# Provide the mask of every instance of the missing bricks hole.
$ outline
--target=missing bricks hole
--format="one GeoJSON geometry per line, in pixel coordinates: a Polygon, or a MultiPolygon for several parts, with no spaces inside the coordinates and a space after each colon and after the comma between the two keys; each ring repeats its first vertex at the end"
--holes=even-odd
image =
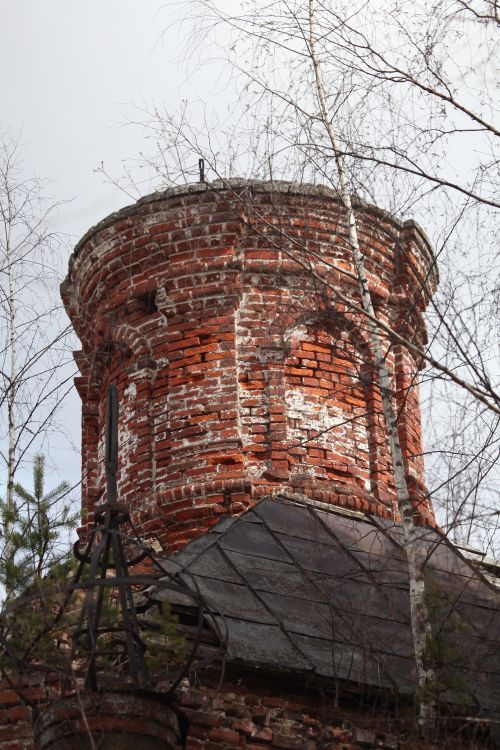
{"type": "Polygon", "coordinates": [[[156,291],[152,290],[141,295],[137,298],[142,307],[145,314],[150,315],[156,313],[158,309],[156,302],[156,291]]]}

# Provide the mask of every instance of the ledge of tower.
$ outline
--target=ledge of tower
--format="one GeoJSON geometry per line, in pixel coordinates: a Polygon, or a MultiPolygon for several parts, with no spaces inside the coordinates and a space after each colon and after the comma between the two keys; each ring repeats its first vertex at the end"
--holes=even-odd
{"type": "MultiPolygon", "coordinates": [[[[146,204],[167,200],[173,197],[179,197],[210,192],[233,192],[239,196],[246,190],[250,193],[276,193],[314,197],[328,197],[337,202],[342,202],[338,191],[326,186],[278,180],[272,181],[239,178],[217,179],[210,183],[194,183],[170,187],[149,194],[107,216],[87,231],[76,245],[69,261],[69,267],[85,245],[95,234],[116,222],[135,215],[140,207],[146,204]]],[[[427,256],[429,267],[435,277],[435,287],[439,280],[436,260],[432,245],[427,235],[417,222],[412,219],[400,220],[389,212],[354,196],[353,205],[392,223],[396,230],[402,232],[410,230],[415,232],[420,239],[422,248],[427,256]]]]}

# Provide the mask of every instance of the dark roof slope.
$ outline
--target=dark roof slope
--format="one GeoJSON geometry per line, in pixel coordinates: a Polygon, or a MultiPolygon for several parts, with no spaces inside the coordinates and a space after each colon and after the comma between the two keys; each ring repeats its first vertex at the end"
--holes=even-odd
{"type": "MultiPolygon", "coordinates": [[[[228,629],[228,659],[251,666],[339,680],[400,693],[414,693],[416,686],[410,619],[408,573],[400,528],[388,522],[336,509],[328,509],[285,496],[265,499],[238,518],[227,518],[168,560],[167,567],[200,590],[221,627],[228,629]]],[[[436,693],[446,703],[465,707],[469,716],[500,715],[500,592],[437,531],[423,527],[421,542],[426,551],[429,606],[436,636],[430,648],[439,665],[436,693]]]]}

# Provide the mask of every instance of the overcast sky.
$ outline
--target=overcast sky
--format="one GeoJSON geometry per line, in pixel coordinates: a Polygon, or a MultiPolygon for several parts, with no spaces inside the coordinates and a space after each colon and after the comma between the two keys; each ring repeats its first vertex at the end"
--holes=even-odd
{"type": "Polygon", "coordinates": [[[185,87],[185,75],[176,63],[182,52],[182,36],[179,27],[168,28],[171,14],[160,0],[42,0],[0,0],[1,18],[0,68],[2,79],[2,94],[0,100],[0,118],[3,128],[8,128],[15,137],[21,132],[27,171],[52,180],[54,196],[73,201],[61,211],[59,226],[66,231],[80,235],[92,224],[125,202],[125,197],[103,182],[102,177],[93,171],[103,159],[111,172],[119,171],[121,159],[133,157],[144,146],[139,129],[118,127],[131,113],[131,105],[163,99],[175,104],[181,97],[180,89],[185,87]]]}
{"type": "MultiPolygon", "coordinates": [[[[20,138],[26,176],[34,175],[51,181],[48,190],[57,201],[70,201],[59,209],[55,228],[71,235],[71,246],[90,226],[131,201],[94,171],[102,160],[113,175],[120,172],[123,159],[134,158],[145,145],[141,128],[119,126],[133,115],[133,106],[164,101],[177,108],[182,98],[196,98],[196,79],[186,80],[186,72],[180,63],[185,47],[185,34],[178,24],[172,24],[172,7],[155,0],[0,0],[0,68],[1,74],[0,129],[20,138]]],[[[55,445],[51,463],[57,465],[59,477],[75,482],[80,476],[79,456],[65,447],[55,445]]],[[[64,419],[79,444],[80,402],[75,392],[66,410],[64,419]]],[[[197,79],[205,98],[209,85],[202,73],[197,79]]],[[[54,280],[54,295],[59,281],[54,280]]]]}

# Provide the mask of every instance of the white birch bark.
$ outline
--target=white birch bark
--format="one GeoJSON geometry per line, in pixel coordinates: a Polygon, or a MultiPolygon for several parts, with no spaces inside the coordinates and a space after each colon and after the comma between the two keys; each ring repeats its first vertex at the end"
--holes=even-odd
{"type": "Polygon", "coordinates": [[[370,342],[375,362],[387,430],[395,480],[398,509],[401,516],[405,549],[407,555],[410,586],[410,610],[416,666],[420,691],[420,722],[422,726],[429,724],[434,713],[434,707],[428,696],[428,688],[435,675],[432,666],[428,664],[425,654],[427,645],[432,634],[425,594],[424,568],[425,560],[419,541],[419,529],[415,523],[405,475],[403,457],[398,431],[397,418],[392,399],[390,374],[386,361],[365,269],[364,257],[359,245],[356,215],[353,208],[343,156],[339,147],[337,134],[333,126],[325,91],[320,62],[316,51],[314,5],[314,0],[309,0],[309,50],[314,71],[317,95],[320,103],[321,118],[326,130],[334,153],[338,174],[340,196],[346,211],[349,234],[349,244],[358,278],[362,309],[366,314],[370,342]]]}
{"type": "Polygon", "coordinates": [[[19,466],[38,450],[41,441],[51,428],[59,405],[71,386],[74,371],[63,344],[69,330],[59,315],[59,303],[53,301],[42,287],[45,280],[53,277],[57,265],[60,240],[50,227],[48,217],[57,204],[46,202],[42,192],[43,184],[38,178],[24,178],[18,151],[18,142],[0,134],[0,437],[2,517],[0,526],[2,566],[0,588],[0,596],[9,595],[11,572],[9,563],[15,562],[19,545],[13,534],[18,527],[20,502],[15,488],[19,466]]]}
{"type": "Polygon", "coordinates": [[[16,435],[15,407],[16,391],[17,361],[16,338],[16,304],[15,300],[13,259],[12,254],[12,205],[9,192],[7,195],[8,211],[4,224],[5,230],[5,263],[7,272],[8,296],[6,301],[7,305],[8,342],[10,350],[8,381],[7,406],[8,436],[7,461],[6,503],[7,517],[4,529],[6,540],[5,551],[6,561],[9,562],[12,555],[12,520],[15,510],[14,487],[16,435]]]}

